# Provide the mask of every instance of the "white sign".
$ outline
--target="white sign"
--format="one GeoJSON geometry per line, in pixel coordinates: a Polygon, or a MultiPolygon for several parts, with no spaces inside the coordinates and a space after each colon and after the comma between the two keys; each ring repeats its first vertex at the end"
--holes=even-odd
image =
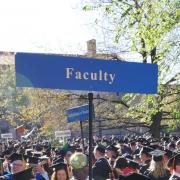
{"type": "Polygon", "coordinates": [[[56,138],[63,137],[71,137],[71,131],[70,130],[67,130],[63,131],[55,131],[55,136],[56,138]]]}
{"type": "Polygon", "coordinates": [[[5,139],[12,138],[13,138],[13,137],[12,133],[8,133],[4,134],[1,134],[1,138],[5,139]]]}

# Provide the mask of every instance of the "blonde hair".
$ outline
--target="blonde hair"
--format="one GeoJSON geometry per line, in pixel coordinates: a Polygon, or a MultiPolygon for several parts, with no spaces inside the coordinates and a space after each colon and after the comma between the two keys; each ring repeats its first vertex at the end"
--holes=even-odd
{"type": "Polygon", "coordinates": [[[167,172],[163,161],[162,160],[160,161],[156,161],[152,160],[150,164],[150,166],[148,170],[149,170],[150,174],[151,175],[156,178],[163,177],[165,176],[167,172]]]}

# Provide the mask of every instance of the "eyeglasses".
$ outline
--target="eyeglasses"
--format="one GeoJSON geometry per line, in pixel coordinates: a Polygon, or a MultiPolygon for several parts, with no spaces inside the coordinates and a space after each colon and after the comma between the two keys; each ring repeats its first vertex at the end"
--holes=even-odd
{"type": "Polygon", "coordinates": [[[14,163],[10,165],[15,166],[20,167],[24,165],[22,164],[20,164],[14,163]]]}

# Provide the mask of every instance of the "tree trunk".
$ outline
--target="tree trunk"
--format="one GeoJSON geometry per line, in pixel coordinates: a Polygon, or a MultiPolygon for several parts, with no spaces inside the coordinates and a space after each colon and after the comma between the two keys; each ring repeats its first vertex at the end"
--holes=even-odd
{"type": "Polygon", "coordinates": [[[162,114],[164,113],[160,112],[157,112],[156,114],[152,116],[152,123],[150,127],[151,132],[153,137],[156,138],[160,138],[160,132],[161,126],[162,114]]]}

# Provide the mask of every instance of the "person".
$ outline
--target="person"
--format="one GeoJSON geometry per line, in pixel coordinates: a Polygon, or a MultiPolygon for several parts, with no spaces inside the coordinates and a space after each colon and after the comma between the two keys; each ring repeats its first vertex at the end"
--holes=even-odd
{"type": "Polygon", "coordinates": [[[162,151],[157,149],[149,153],[152,155],[152,159],[150,165],[150,166],[145,173],[145,175],[146,175],[152,179],[153,180],[169,180],[170,174],[170,172],[166,169],[165,164],[163,158],[163,157],[166,152],[164,151],[162,151]]]}
{"type": "Polygon", "coordinates": [[[125,144],[125,141],[121,139],[119,141],[118,148],[119,146],[119,151],[121,155],[126,154],[131,154],[131,150],[130,147],[127,146],[127,144],[125,144]]]}
{"type": "Polygon", "coordinates": [[[88,175],[89,171],[88,164],[87,156],[85,154],[76,152],[76,153],[73,154],[70,159],[70,164],[72,168],[73,176],[71,179],[72,180],[87,180],[89,179],[88,175]]]}
{"type": "Polygon", "coordinates": [[[148,153],[150,152],[154,149],[147,147],[149,146],[143,146],[141,150],[140,151],[140,155],[139,153],[142,163],[142,164],[140,168],[140,173],[143,174],[144,174],[144,173],[149,167],[151,160],[151,155],[148,153]]]}
{"type": "Polygon", "coordinates": [[[108,161],[105,157],[105,147],[101,145],[97,145],[94,149],[94,154],[96,161],[92,168],[93,176],[94,180],[105,180],[109,178],[109,174],[113,173],[112,172],[111,167],[108,161]]]}
{"type": "Polygon", "coordinates": [[[12,180],[12,175],[20,172],[25,170],[25,165],[23,161],[23,158],[21,154],[13,153],[12,153],[9,158],[11,168],[11,172],[6,174],[2,176],[2,178],[10,180],[12,180]]]}
{"type": "Polygon", "coordinates": [[[180,153],[174,156],[170,159],[169,158],[168,164],[169,169],[170,167],[171,173],[172,173],[170,178],[168,179],[171,180],[180,180],[180,153]]]}
{"type": "Polygon", "coordinates": [[[53,169],[54,171],[51,177],[51,180],[69,180],[69,176],[67,164],[66,164],[62,162],[61,163],[55,164],[50,167],[55,169],[53,169]]]}
{"type": "Polygon", "coordinates": [[[115,161],[114,167],[117,174],[119,177],[120,175],[124,176],[128,175],[130,172],[128,168],[127,170],[128,164],[127,159],[125,157],[121,156],[119,156],[115,161]]]}
{"type": "Polygon", "coordinates": [[[127,161],[128,160],[123,157],[118,157],[115,162],[115,164],[114,168],[115,168],[118,175],[117,177],[116,175],[116,179],[123,180],[149,180],[151,179],[143,175],[139,174],[138,173],[139,166],[138,163],[135,162],[131,160],[127,161]]]}
{"type": "Polygon", "coordinates": [[[140,151],[138,147],[137,148],[137,144],[136,141],[132,141],[131,143],[130,141],[130,147],[131,153],[129,154],[134,155],[139,154],[140,151]]]}
{"type": "Polygon", "coordinates": [[[22,171],[14,174],[12,176],[12,180],[35,180],[32,173],[32,168],[28,168],[28,169],[22,171]]]}
{"type": "Polygon", "coordinates": [[[180,151],[180,138],[176,143],[176,147],[177,151],[180,151]]]}
{"type": "Polygon", "coordinates": [[[110,145],[106,147],[106,156],[110,165],[113,167],[115,160],[118,156],[118,148],[113,145],[110,145]]]}
{"type": "Polygon", "coordinates": [[[48,173],[44,170],[39,162],[40,162],[40,159],[37,157],[28,157],[28,160],[27,158],[29,168],[32,168],[33,173],[36,179],[37,180],[49,180],[48,173]]]}

